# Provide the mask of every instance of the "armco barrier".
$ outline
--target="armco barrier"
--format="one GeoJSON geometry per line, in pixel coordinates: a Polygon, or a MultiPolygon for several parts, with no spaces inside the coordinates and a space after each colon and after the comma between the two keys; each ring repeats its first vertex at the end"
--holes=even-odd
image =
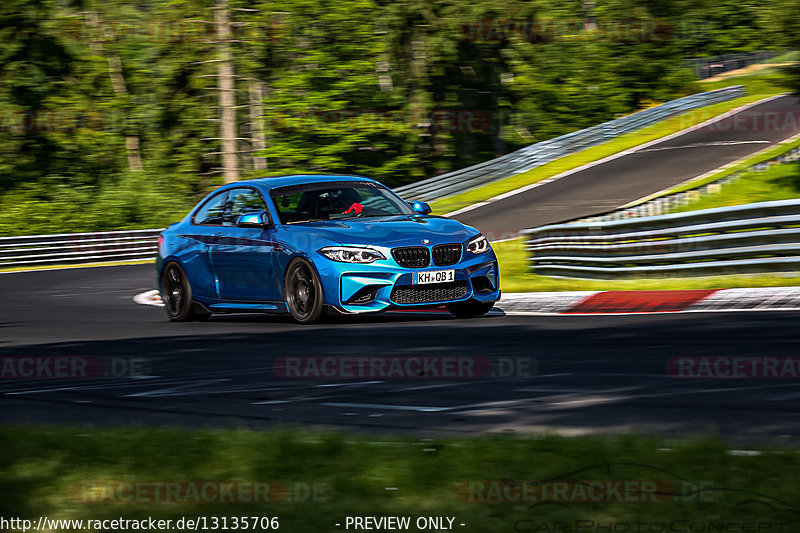
{"type": "Polygon", "coordinates": [[[733,86],[688,96],[611,121],[528,146],[512,153],[469,167],[400,187],[394,190],[407,200],[429,201],[459,193],[497,180],[504,179],[540,166],[559,158],[605,142],[623,134],[648,126],[683,112],[744,96],[745,91],[743,86],[733,86]]]}
{"type": "MultiPolygon", "coordinates": [[[[429,200],[455,194],[477,186],[531,169],[564,156],[665,119],[678,113],[743,96],[745,92],[743,86],[734,86],[685,97],[628,116],[532,145],[507,155],[474,166],[394,189],[407,200],[429,200]]],[[[162,229],[137,230],[14,237],[0,237],[0,269],[77,263],[144,260],[155,258],[157,238],[162,229]]]]}
{"type": "Polygon", "coordinates": [[[43,266],[56,264],[139,260],[155,258],[157,250],[157,237],[161,229],[138,230],[29,236],[0,238],[0,268],[35,266],[43,266]]]}
{"type": "Polygon", "coordinates": [[[530,263],[536,273],[553,276],[578,277],[611,279],[625,277],[708,275],[762,272],[795,271],[800,267],[800,199],[766,202],[664,215],[605,222],[569,223],[550,225],[524,231],[530,263]]]}

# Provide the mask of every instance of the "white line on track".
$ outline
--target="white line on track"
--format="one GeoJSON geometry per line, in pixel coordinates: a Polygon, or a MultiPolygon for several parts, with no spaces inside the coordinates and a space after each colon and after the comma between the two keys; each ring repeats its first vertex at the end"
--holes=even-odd
{"type": "MultiPolygon", "coordinates": [[[[83,391],[140,387],[143,385],[139,382],[109,380],[101,384],[93,385],[62,387],[49,387],[14,389],[8,389],[0,390],[0,393],[7,395],[41,394],[45,393],[73,391],[83,391]]],[[[155,376],[150,379],[156,379],[159,377],[155,376]]]]}
{"type": "Polygon", "coordinates": [[[454,409],[450,407],[411,406],[407,405],[374,404],[351,403],[325,402],[320,405],[331,407],[358,408],[376,410],[396,410],[405,411],[428,412],[437,412],[448,411],[454,409]]]}
{"type": "Polygon", "coordinates": [[[720,393],[759,389],[771,389],[789,387],[796,387],[796,383],[790,384],[758,385],[735,387],[692,389],[658,393],[639,394],[619,396],[594,397],[552,402],[542,402],[542,398],[526,398],[443,407],[438,406],[401,405],[336,402],[327,402],[321,403],[322,406],[374,410],[410,411],[428,413],[435,413],[456,411],[465,412],[485,407],[506,407],[533,402],[540,404],[545,409],[550,406],[563,407],[588,404],[616,403],[647,398],[651,398],[720,393]]]}
{"type": "Polygon", "coordinates": [[[771,401],[783,401],[795,399],[800,398],[800,391],[796,392],[770,398],[771,401]]]}
{"type": "Polygon", "coordinates": [[[702,128],[748,109],[787,95],[781,94],[756,101],[742,106],[698,124],[674,133],[617,153],[607,157],[561,173],[540,181],[496,196],[484,201],[447,213],[443,216],[451,217],[482,207],[491,203],[517,195],[558,180],[568,176],[625,156],[649,147],[702,128]]]}
{"type": "Polygon", "coordinates": [[[333,383],[314,385],[314,387],[322,388],[333,387],[352,387],[364,385],[376,384],[385,383],[381,380],[374,380],[372,381],[357,382],[337,383],[333,383]]]}
{"type": "Polygon", "coordinates": [[[563,389],[541,388],[534,388],[528,387],[524,388],[514,389],[514,392],[554,393],[567,393],[592,394],[622,392],[646,388],[648,386],[631,386],[629,387],[623,387],[608,389],[595,390],[586,388],[584,389],[563,389]]]}
{"type": "Polygon", "coordinates": [[[795,382],[790,384],[758,385],[735,387],[710,388],[700,389],[687,389],[668,392],[640,394],[593,399],[579,400],[569,400],[561,402],[553,402],[548,405],[556,405],[560,406],[587,403],[615,403],[646,398],[654,398],[678,396],[682,396],[696,394],[710,394],[759,389],[769,389],[789,387],[797,387],[795,382]]]}
{"type": "Polygon", "coordinates": [[[193,386],[211,384],[222,382],[228,382],[232,379],[227,378],[223,379],[218,379],[190,382],[180,385],[174,387],[150,390],[125,395],[122,397],[152,397],[184,395],[188,394],[189,391],[182,390],[193,386]]]}
{"type": "Polygon", "coordinates": [[[695,143],[687,145],[650,148],[637,151],[637,153],[642,153],[672,150],[687,149],[691,148],[715,146],[730,146],[746,144],[772,144],[772,142],[767,140],[746,140],[742,141],[716,141],[699,143],[695,143]]]}

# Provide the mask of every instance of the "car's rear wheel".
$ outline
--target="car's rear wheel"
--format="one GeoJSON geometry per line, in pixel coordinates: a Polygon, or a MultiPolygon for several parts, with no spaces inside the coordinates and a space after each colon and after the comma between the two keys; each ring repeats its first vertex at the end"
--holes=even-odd
{"type": "Polygon", "coordinates": [[[285,291],[287,307],[293,319],[300,324],[310,324],[316,322],[323,313],[323,295],[321,283],[313,267],[306,259],[297,258],[292,261],[287,269],[285,281],[285,291]]]}
{"type": "Polygon", "coordinates": [[[187,277],[180,265],[174,262],[170,262],[164,268],[161,278],[161,297],[170,321],[206,320],[211,314],[193,302],[191,287],[187,277]]]}
{"type": "Polygon", "coordinates": [[[473,318],[485,315],[487,313],[493,308],[495,302],[466,302],[462,303],[457,303],[449,304],[446,306],[449,312],[456,317],[464,319],[473,318]]]}

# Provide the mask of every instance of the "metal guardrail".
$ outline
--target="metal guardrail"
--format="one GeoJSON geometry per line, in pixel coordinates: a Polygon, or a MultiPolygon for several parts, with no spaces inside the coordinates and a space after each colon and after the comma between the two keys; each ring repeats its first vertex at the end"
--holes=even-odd
{"type": "Polygon", "coordinates": [[[124,261],[154,258],[157,252],[157,238],[162,229],[139,230],[28,236],[0,238],[0,268],[13,267],[40,266],[69,263],[124,261]]]}
{"type": "Polygon", "coordinates": [[[642,277],[671,275],[708,275],[761,272],[794,271],[800,269],[800,200],[774,201],[599,223],[564,223],[545,226],[524,231],[532,267],[538,275],[610,279],[624,277],[642,277]]]}
{"type": "Polygon", "coordinates": [[[725,88],[684,97],[627,116],[531,145],[511,153],[483,163],[396,188],[395,192],[407,200],[429,201],[464,192],[470,189],[498,180],[504,179],[540,166],[559,158],[602,143],[621,135],[656,123],[679,113],[744,96],[745,92],[744,86],[732,86],[725,88]]]}
{"type": "MultiPolygon", "coordinates": [[[[622,118],[529,146],[511,154],[454,172],[395,189],[397,193],[409,200],[430,200],[459,192],[536,167],[563,156],[600,143],[619,135],[638,129],[688,110],[735,98],[744,95],[743,86],[734,86],[682,98],[622,118]]],[[[163,229],[136,230],[13,237],[0,237],[0,268],[19,268],[63,264],[144,260],[154,258],[157,251],[157,236],[163,229]]]]}

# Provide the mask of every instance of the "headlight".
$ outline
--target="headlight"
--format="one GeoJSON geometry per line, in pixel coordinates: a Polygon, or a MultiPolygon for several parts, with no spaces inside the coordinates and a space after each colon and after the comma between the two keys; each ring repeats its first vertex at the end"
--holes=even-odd
{"type": "Polygon", "coordinates": [[[380,260],[386,259],[383,254],[376,250],[368,248],[352,247],[327,247],[319,250],[319,253],[334,261],[349,263],[371,263],[380,260]]]}
{"type": "Polygon", "coordinates": [[[473,254],[477,255],[489,251],[491,247],[486,237],[482,235],[478,235],[478,236],[469,241],[467,245],[467,251],[473,254]]]}

